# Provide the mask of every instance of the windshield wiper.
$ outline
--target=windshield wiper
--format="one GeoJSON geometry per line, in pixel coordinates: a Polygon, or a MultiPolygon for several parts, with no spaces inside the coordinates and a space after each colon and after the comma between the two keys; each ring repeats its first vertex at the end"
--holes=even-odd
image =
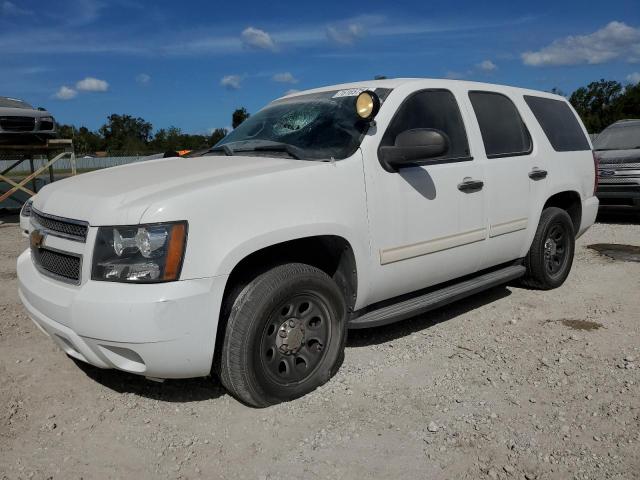
{"type": "Polygon", "coordinates": [[[269,144],[256,146],[256,147],[241,151],[262,151],[285,152],[290,156],[295,159],[301,159],[300,149],[292,145],[285,143],[279,143],[275,142],[269,144]]]}
{"type": "Polygon", "coordinates": [[[213,152],[223,152],[228,156],[232,156],[234,155],[234,151],[232,148],[225,144],[219,146],[210,148],[206,153],[213,152]]]}

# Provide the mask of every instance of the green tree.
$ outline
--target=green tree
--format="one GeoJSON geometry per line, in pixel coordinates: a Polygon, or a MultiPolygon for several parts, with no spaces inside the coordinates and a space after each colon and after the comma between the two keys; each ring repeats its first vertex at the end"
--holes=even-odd
{"type": "Polygon", "coordinates": [[[128,115],[123,115],[113,114],[108,117],[107,123],[100,127],[99,132],[105,140],[107,150],[111,152],[136,153],[146,152],[148,143],[151,137],[152,128],[152,124],[139,117],[135,117],[128,115]]]}
{"type": "Polygon", "coordinates": [[[99,134],[84,127],[77,128],[71,125],[58,125],[57,128],[59,138],[71,139],[73,142],[75,152],[79,154],[92,153],[105,148],[104,139],[99,134]]]}
{"type": "Polygon", "coordinates": [[[582,119],[587,129],[591,133],[598,133],[612,123],[619,119],[619,101],[623,91],[622,85],[616,81],[609,81],[602,79],[596,82],[592,82],[586,87],[579,87],[570,97],[570,101],[582,119]]]}
{"type": "Polygon", "coordinates": [[[82,125],[77,131],[74,141],[75,150],[81,153],[92,153],[105,148],[104,139],[100,135],[95,132],[90,130],[82,125]]]}
{"type": "Polygon", "coordinates": [[[620,96],[617,102],[616,108],[619,118],[619,119],[628,118],[640,118],[640,81],[634,85],[630,84],[625,87],[624,94],[620,96]]]}
{"type": "Polygon", "coordinates": [[[241,123],[247,119],[250,115],[244,106],[235,110],[232,115],[232,126],[234,129],[238,127],[241,123]]]}
{"type": "Polygon", "coordinates": [[[216,144],[225,137],[228,133],[227,129],[223,128],[216,128],[212,133],[211,138],[210,136],[209,143],[210,145],[214,145],[216,144]]]}
{"type": "Polygon", "coordinates": [[[154,134],[153,139],[149,143],[149,150],[156,153],[171,151],[188,150],[200,149],[209,146],[207,137],[203,135],[193,135],[183,133],[179,127],[172,126],[166,129],[161,128],[154,134]]]}

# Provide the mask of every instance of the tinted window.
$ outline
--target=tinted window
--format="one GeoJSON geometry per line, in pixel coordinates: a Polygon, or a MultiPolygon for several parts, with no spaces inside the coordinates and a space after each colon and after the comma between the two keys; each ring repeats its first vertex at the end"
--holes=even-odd
{"type": "Polygon", "coordinates": [[[511,100],[504,95],[492,92],[470,92],[469,96],[475,112],[480,128],[486,153],[489,158],[496,157],[520,155],[531,152],[531,137],[515,106],[511,100]]]}
{"type": "Polygon", "coordinates": [[[411,96],[401,105],[382,139],[381,146],[393,146],[397,135],[409,129],[424,128],[436,129],[445,133],[449,138],[449,149],[440,159],[463,158],[469,156],[469,151],[467,137],[457,103],[452,93],[444,90],[429,90],[416,93],[411,96]]]}
{"type": "Polygon", "coordinates": [[[563,101],[540,97],[524,95],[524,99],[540,124],[545,134],[555,151],[569,151],[590,150],[589,144],[575,116],[567,104],[563,101]]]}

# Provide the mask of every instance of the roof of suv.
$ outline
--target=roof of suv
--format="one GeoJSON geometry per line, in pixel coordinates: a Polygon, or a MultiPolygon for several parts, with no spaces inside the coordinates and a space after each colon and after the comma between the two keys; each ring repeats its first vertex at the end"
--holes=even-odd
{"type": "Polygon", "coordinates": [[[421,83],[426,88],[432,88],[436,82],[439,88],[447,84],[458,85],[471,89],[482,89],[492,91],[500,91],[514,93],[534,95],[566,101],[564,97],[547,92],[510,86],[471,81],[435,78],[392,78],[394,79],[369,80],[340,84],[326,86],[292,93],[283,97],[294,97],[299,95],[326,91],[356,88],[397,88],[409,84],[415,84],[419,87],[421,83]]]}

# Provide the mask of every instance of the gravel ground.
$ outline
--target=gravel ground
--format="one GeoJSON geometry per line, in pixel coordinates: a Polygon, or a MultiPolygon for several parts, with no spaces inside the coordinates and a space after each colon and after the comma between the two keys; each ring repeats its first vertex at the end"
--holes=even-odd
{"type": "Polygon", "coordinates": [[[104,371],[72,362],[31,322],[17,299],[15,265],[17,254],[26,246],[12,217],[1,217],[0,231],[0,479],[41,478],[243,478],[250,479],[351,478],[640,479],[640,255],[628,248],[621,261],[611,258],[617,247],[586,248],[592,244],[640,245],[640,223],[633,216],[608,215],[579,240],[573,271],[563,288],[543,293],[509,286],[494,289],[428,315],[387,327],[350,333],[345,362],[337,375],[325,386],[300,400],[261,410],[247,408],[226,394],[214,379],[199,379],[156,383],[117,371],[104,371]]]}

